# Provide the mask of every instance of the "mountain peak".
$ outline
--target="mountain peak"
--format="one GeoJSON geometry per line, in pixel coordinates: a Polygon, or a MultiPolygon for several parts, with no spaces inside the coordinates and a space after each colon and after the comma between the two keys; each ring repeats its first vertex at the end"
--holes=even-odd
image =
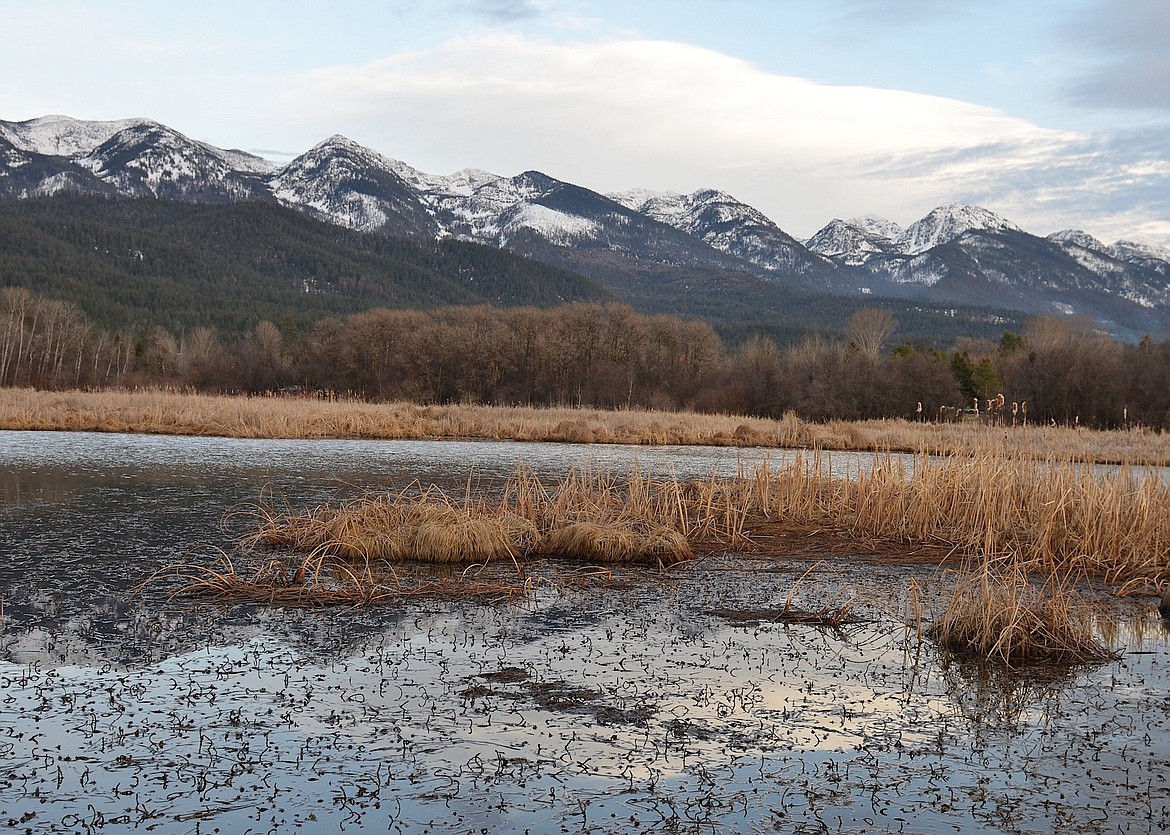
{"type": "Polygon", "coordinates": [[[893,241],[904,231],[900,224],[870,213],[864,216],[851,218],[846,222],[853,227],[861,231],[869,238],[881,238],[893,241]]]}
{"type": "Polygon", "coordinates": [[[162,124],[143,118],[134,118],[106,121],[88,121],[55,114],[18,122],[0,121],[0,134],[19,149],[49,156],[71,157],[88,155],[117,134],[129,128],[148,126],[159,129],[163,128],[162,124]]]}
{"type": "Polygon", "coordinates": [[[950,242],[968,231],[1023,231],[1014,224],[984,208],[967,204],[953,203],[937,207],[926,216],[908,227],[894,239],[894,243],[906,254],[918,255],[936,246],[950,242]]]}
{"type": "Polygon", "coordinates": [[[1107,252],[1109,248],[1099,240],[1086,232],[1078,229],[1065,229],[1048,235],[1047,239],[1060,244],[1069,244],[1101,252],[1107,252]]]}
{"type": "Polygon", "coordinates": [[[1152,260],[1170,262],[1170,249],[1140,241],[1126,240],[1119,240],[1111,247],[1106,248],[1116,257],[1125,261],[1135,261],[1152,260]]]}
{"type": "Polygon", "coordinates": [[[327,137],[316,144],[309,150],[314,151],[328,150],[338,148],[353,151],[372,152],[355,141],[341,134],[334,134],[327,137]]]}
{"type": "Polygon", "coordinates": [[[859,266],[871,259],[892,249],[892,239],[903,230],[896,224],[873,216],[845,220],[835,218],[805,242],[806,248],[825,257],[832,258],[850,266],[859,266]]]}

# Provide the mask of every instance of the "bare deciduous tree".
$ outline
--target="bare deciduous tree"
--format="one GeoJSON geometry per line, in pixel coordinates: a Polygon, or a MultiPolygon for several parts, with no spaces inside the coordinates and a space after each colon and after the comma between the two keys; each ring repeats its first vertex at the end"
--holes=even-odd
{"type": "Polygon", "coordinates": [[[898,322],[889,310],[882,308],[864,308],[851,315],[845,329],[846,340],[863,355],[875,358],[879,356],[886,342],[896,329],[898,322]]]}

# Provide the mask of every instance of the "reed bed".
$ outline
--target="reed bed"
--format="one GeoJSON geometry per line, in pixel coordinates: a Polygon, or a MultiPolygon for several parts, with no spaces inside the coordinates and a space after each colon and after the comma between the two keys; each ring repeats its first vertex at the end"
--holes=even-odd
{"type": "Polygon", "coordinates": [[[989,427],[975,423],[939,424],[892,420],[810,423],[789,414],[776,421],[745,416],[651,411],[461,405],[427,406],[403,402],[377,403],[335,396],[259,397],[205,395],[171,390],[44,391],[0,388],[0,429],[126,432],[254,438],[346,438],[369,439],[476,438],[585,443],[676,444],[854,450],[892,450],[957,456],[981,449],[999,455],[1143,465],[1170,465],[1170,435],[1138,428],[1114,431],[1088,431],[1063,426],[989,427]]]}
{"type": "Polygon", "coordinates": [[[996,661],[1008,666],[1039,661],[1064,664],[1107,660],[1112,654],[1094,635],[1092,608],[1074,591],[1071,582],[1051,575],[1041,584],[1034,583],[1025,568],[1011,560],[988,560],[958,579],[942,613],[926,631],[940,646],[956,653],[996,661]]]}
{"type": "Polygon", "coordinates": [[[547,485],[527,469],[518,469],[494,503],[468,494],[457,499],[418,484],[396,495],[373,495],[297,513],[263,500],[254,509],[254,530],[246,544],[306,553],[319,551],[355,563],[416,561],[461,564],[549,557],[573,558],[595,562],[647,562],[664,566],[693,558],[697,550],[766,550],[769,544],[754,532],[790,527],[838,554],[843,543],[854,553],[928,550],[958,558],[993,561],[1009,557],[1025,572],[1054,576],[1097,576],[1120,586],[1123,592],[1154,593],[1170,578],[1170,487],[1158,474],[1125,468],[1104,475],[1077,463],[977,454],[941,458],[922,455],[909,463],[886,456],[849,479],[830,476],[831,456],[819,452],[794,456],[777,467],[766,461],[731,478],[681,482],[653,479],[634,468],[622,478],[581,469],[547,485]]]}
{"type": "Polygon", "coordinates": [[[907,542],[943,543],[963,554],[995,559],[1010,555],[1030,571],[1052,574],[1099,577],[1117,584],[1133,583],[1156,587],[1170,576],[1170,486],[1160,474],[1128,467],[1106,474],[1075,462],[979,454],[941,458],[918,457],[911,473],[887,460],[843,484],[835,497],[841,524],[860,535],[907,542]]]}

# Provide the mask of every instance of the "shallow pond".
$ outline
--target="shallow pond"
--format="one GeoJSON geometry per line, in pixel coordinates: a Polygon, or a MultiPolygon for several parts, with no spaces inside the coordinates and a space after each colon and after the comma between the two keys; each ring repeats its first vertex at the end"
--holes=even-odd
{"type": "MultiPolygon", "coordinates": [[[[763,451],[460,442],[271,442],[111,435],[0,433],[0,818],[0,830],[40,832],[388,831],[393,832],[1162,832],[1170,827],[1170,643],[1149,601],[1111,601],[1102,625],[1120,656],[1105,665],[1062,672],[1038,670],[1007,676],[948,661],[904,625],[900,615],[910,581],[936,589],[944,579],[934,569],[854,561],[760,560],[730,553],[669,572],[630,570],[603,584],[551,582],[524,598],[491,604],[421,602],[377,609],[296,611],[166,600],[163,587],[129,591],[158,567],[183,560],[210,562],[208,547],[230,548],[246,519],[230,512],[269,487],[296,508],[367,489],[403,489],[414,480],[495,490],[520,462],[553,476],[576,464],[623,473],[635,459],[644,471],[695,479],[761,460],[763,451]],[[856,598],[864,622],[834,631],[751,618],[790,599],[811,609],[856,598]]],[[[562,581],[567,569],[548,565],[544,575],[562,581]]],[[[858,467],[858,460],[838,455],[835,466],[858,467]]]]}

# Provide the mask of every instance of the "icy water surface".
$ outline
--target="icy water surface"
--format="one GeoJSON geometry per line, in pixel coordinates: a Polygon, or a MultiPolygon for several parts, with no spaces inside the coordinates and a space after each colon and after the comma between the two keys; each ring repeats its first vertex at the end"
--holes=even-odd
{"type": "Polygon", "coordinates": [[[938,586],[934,570],[836,559],[822,564],[726,555],[668,573],[633,569],[601,587],[548,585],[528,599],[489,605],[430,602],[354,611],[290,611],[166,601],[160,589],[132,597],[128,590],[161,565],[189,558],[207,562],[207,545],[229,548],[243,521],[227,512],[270,485],[296,507],[372,488],[402,489],[415,479],[448,485],[494,489],[520,461],[552,475],[577,462],[624,472],[635,455],[642,469],[687,478],[731,473],[763,452],[440,442],[263,442],[105,435],[0,433],[0,805],[0,832],[697,832],[1161,832],[1170,829],[1168,639],[1148,600],[1111,602],[1110,634],[1119,658],[1094,668],[998,675],[943,659],[898,618],[909,582],[938,586]],[[775,623],[762,616],[791,597],[796,605],[815,608],[856,598],[866,622],[835,631],[775,623]]]}

